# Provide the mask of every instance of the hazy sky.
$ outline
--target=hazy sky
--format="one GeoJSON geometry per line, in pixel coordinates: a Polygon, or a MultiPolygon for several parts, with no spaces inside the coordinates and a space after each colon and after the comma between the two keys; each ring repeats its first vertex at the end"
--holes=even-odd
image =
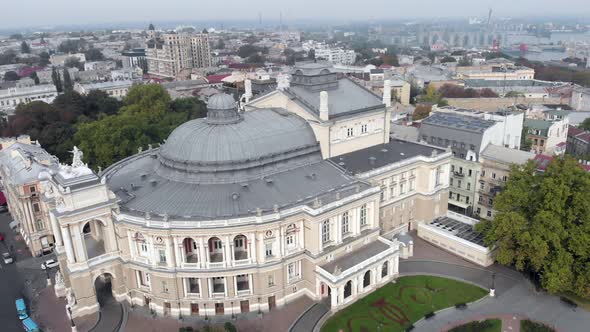
{"type": "Polygon", "coordinates": [[[590,14],[589,0],[407,0],[234,0],[0,0],[0,12],[4,13],[0,22],[0,28],[11,28],[31,26],[94,23],[178,20],[194,21],[205,20],[233,20],[238,19],[257,20],[259,11],[265,19],[278,20],[279,12],[283,12],[283,18],[286,23],[294,23],[297,19],[359,20],[368,19],[442,17],[486,16],[489,6],[493,7],[495,15],[502,16],[543,16],[567,14],[582,15],[590,14]]]}

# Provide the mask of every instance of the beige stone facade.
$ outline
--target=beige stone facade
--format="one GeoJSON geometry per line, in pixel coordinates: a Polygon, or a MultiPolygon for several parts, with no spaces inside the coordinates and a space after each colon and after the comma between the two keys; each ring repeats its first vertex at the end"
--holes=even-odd
{"type": "Polygon", "coordinates": [[[205,68],[211,66],[211,59],[208,33],[201,34],[164,34],[157,36],[147,42],[146,56],[148,67],[148,74],[161,77],[175,78],[185,70],[188,70],[189,76],[191,68],[205,68]]]}

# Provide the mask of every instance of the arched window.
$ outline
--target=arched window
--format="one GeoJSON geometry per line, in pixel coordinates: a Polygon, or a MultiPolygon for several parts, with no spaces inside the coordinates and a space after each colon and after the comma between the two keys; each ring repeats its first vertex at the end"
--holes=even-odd
{"type": "Polygon", "coordinates": [[[388,263],[389,262],[385,261],[382,266],[382,270],[381,275],[382,278],[387,276],[388,274],[388,263]]]}

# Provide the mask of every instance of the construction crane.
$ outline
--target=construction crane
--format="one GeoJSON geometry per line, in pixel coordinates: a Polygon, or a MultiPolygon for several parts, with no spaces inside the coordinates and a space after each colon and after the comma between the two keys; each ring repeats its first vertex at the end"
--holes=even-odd
{"type": "Polygon", "coordinates": [[[487,23],[487,29],[489,32],[490,27],[492,14],[493,12],[492,8],[489,8],[489,11],[487,23]]]}

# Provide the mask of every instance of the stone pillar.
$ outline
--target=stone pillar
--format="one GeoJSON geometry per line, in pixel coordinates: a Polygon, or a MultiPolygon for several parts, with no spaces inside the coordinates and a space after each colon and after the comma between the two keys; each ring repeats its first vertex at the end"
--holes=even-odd
{"type": "Polygon", "coordinates": [[[82,233],[78,224],[71,225],[70,234],[72,238],[74,251],[76,258],[77,262],[83,262],[87,260],[87,255],[84,240],[82,233]]]}
{"type": "Polygon", "coordinates": [[[251,233],[247,238],[248,252],[249,260],[252,264],[257,262],[256,251],[256,235],[255,233],[251,233]]]}
{"type": "Polygon", "coordinates": [[[331,307],[333,310],[337,308],[338,306],[338,287],[332,287],[331,290],[331,307]]]}
{"type": "Polygon", "coordinates": [[[180,267],[181,265],[180,257],[181,253],[181,249],[179,245],[178,240],[176,237],[173,237],[172,241],[173,243],[174,259],[176,267],[180,267]]]}
{"type": "Polygon", "coordinates": [[[278,230],[279,234],[279,248],[280,256],[281,258],[285,256],[285,245],[284,243],[285,241],[283,228],[281,227],[280,226],[278,230]]]}
{"type": "Polygon", "coordinates": [[[72,241],[70,233],[69,227],[70,226],[66,225],[65,226],[61,228],[62,233],[63,237],[66,254],[68,263],[71,264],[76,263],[73,247],[72,241]]]}
{"type": "Polygon", "coordinates": [[[166,248],[165,250],[167,258],[166,257],[167,267],[173,267],[173,260],[174,258],[170,249],[171,243],[171,242],[168,236],[165,239],[165,244],[166,248]]]}
{"type": "Polygon", "coordinates": [[[323,221],[320,221],[318,224],[319,231],[318,232],[319,239],[318,242],[318,249],[320,253],[323,251],[322,231],[323,227],[323,221]]]}
{"type": "Polygon", "coordinates": [[[297,233],[298,239],[297,248],[303,248],[307,247],[305,246],[304,227],[304,223],[305,222],[301,221],[298,226],[299,226],[298,235],[297,233]]]}
{"type": "Polygon", "coordinates": [[[249,273],[248,276],[249,286],[250,294],[253,294],[254,293],[253,284],[253,277],[252,273],[249,273]]]}
{"type": "Polygon", "coordinates": [[[320,94],[320,108],[319,106],[320,120],[323,121],[328,121],[329,119],[329,99],[328,92],[326,91],[321,91],[320,94]]]}
{"type": "Polygon", "coordinates": [[[342,242],[342,228],[341,219],[341,215],[339,214],[336,218],[335,225],[336,225],[335,229],[336,228],[335,240],[336,244],[338,244],[342,242]]]}
{"type": "Polygon", "coordinates": [[[63,246],[63,240],[58,221],[57,220],[53,213],[49,213],[52,231],[54,235],[56,244],[56,246],[63,246]]]}

